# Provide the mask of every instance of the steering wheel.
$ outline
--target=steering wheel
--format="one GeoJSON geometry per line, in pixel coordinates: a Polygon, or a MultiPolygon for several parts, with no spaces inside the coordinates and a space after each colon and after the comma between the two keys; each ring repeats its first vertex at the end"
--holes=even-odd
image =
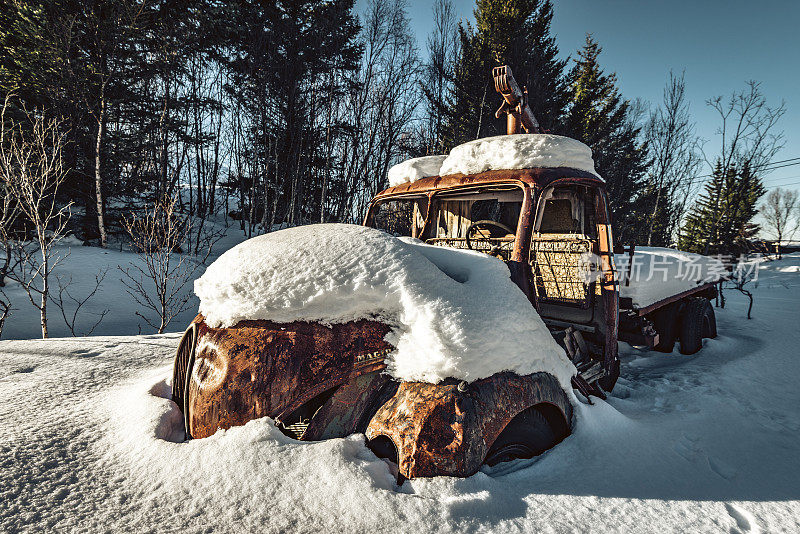
{"type": "Polygon", "coordinates": [[[504,224],[495,221],[489,220],[481,220],[473,223],[468,227],[465,235],[466,239],[466,244],[468,249],[473,250],[471,241],[470,236],[473,231],[479,227],[484,226],[493,226],[498,228],[506,232],[506,234],[514,233],[511,228],[504,224]]]}

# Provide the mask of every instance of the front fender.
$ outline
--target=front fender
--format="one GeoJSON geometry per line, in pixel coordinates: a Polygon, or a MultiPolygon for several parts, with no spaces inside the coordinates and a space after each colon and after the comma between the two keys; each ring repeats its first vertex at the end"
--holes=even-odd
{"type": "Polygon", "coordinates": [[[551,374],[539,373],[522,376],[507,371],[468,384],[451,380],[438,384],[415,382],[401,383],[393,396],[377,410],[366,430],[367,440],[373,440],[381,436],[389,438],[396,447],[399,472],[407,478],[438,476],[442,475],[464,477],[474,474],[480,467],[491,445],[509,422],[524,409],[541,404],[548,404],[557,408],[567,426],[571,424],[572,408],[558,381],[551,374]]]}

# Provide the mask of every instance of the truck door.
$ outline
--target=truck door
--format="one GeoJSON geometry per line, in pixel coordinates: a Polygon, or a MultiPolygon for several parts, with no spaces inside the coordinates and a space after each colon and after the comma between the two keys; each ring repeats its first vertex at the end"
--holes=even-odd
{"type": "Polygon", "coordinates": [[[597,227],[594,214],[594,189],[579,184],[545,189],[539,198],[534,229],[531,240],[530,261],[533,286],[541,315],[570,323],[585,324],[591,323],[594,316],[598,290],[597,285],[592,279],[591,262],[592,253],[597,249],[597,227]]]}

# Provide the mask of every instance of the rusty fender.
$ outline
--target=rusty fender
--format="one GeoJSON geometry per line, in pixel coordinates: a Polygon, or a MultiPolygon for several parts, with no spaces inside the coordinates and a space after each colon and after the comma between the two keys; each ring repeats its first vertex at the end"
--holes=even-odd
{"type": "Polygon", "coordinates": [[[197,339],[190,364],[175,367],[189,369],[184,391],[177,391],[172,394],[184,407],[187,434],[195,439],[210,436],[218,430],[244,424],[251,420],[267,416],[277,419],[292,412],[319,395],[338,387],[334,395],[309,428],[308,438],[319,439],[361,431],[356,428],[364,412],[387,379],[379,373],[385,368],[384,357],[393,348],[383,339],[390,327],[378,322],[364,320],[328,326],[315,323],[299,322],[280,324],[262,320],[241,322],[230,328],[210,328],[199,315],[192,324],[197,339]]]}
{"type": "Polygon", "coordinates": [[[539,373],[523,376],[505,372],[467,384],[451,380],[438,384],[411,382],[401,383],[395,393],[376,413],[366,429],[366,437],[371,440],[384,435],[397,447],[399,472],[407,478],[438,476],[443,475],[465,477],[477,472],[493,442],[510,421],[523,410],[543,403],[557,407],[566,424],[571,427],[572,407],[558,382],[551,374],[539,373]]]}

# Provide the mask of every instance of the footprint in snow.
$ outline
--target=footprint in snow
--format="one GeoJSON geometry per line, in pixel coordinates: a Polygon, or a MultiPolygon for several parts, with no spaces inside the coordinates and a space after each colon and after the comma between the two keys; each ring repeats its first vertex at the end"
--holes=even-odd
{"type": "Polygon", "coordinates": [[[738,472],[736,468],[720,460],[710,456],[707,457],[709,466],[711,470],[724,479],[729,480],[736,476],[738,472]]]}
{"type": "Polygon", "coordinates": [[[688,462],[695,462],[702,452],[702,448],[697,444],[698,438],[692,435],[685,434],[677,441],[673,447],[674,451],[688,462]]]}
{"type": "Polygon", "coordinates": [[[736,505],[728,503],[725,503],[725,507],[727,512],[730,516],[736,522],[736,526],[731,528],[731,534],[740,534],[751,533],[756,534],[761,532],[761,531],[756,522],[755,518],[751,513],[736,505]]]}

